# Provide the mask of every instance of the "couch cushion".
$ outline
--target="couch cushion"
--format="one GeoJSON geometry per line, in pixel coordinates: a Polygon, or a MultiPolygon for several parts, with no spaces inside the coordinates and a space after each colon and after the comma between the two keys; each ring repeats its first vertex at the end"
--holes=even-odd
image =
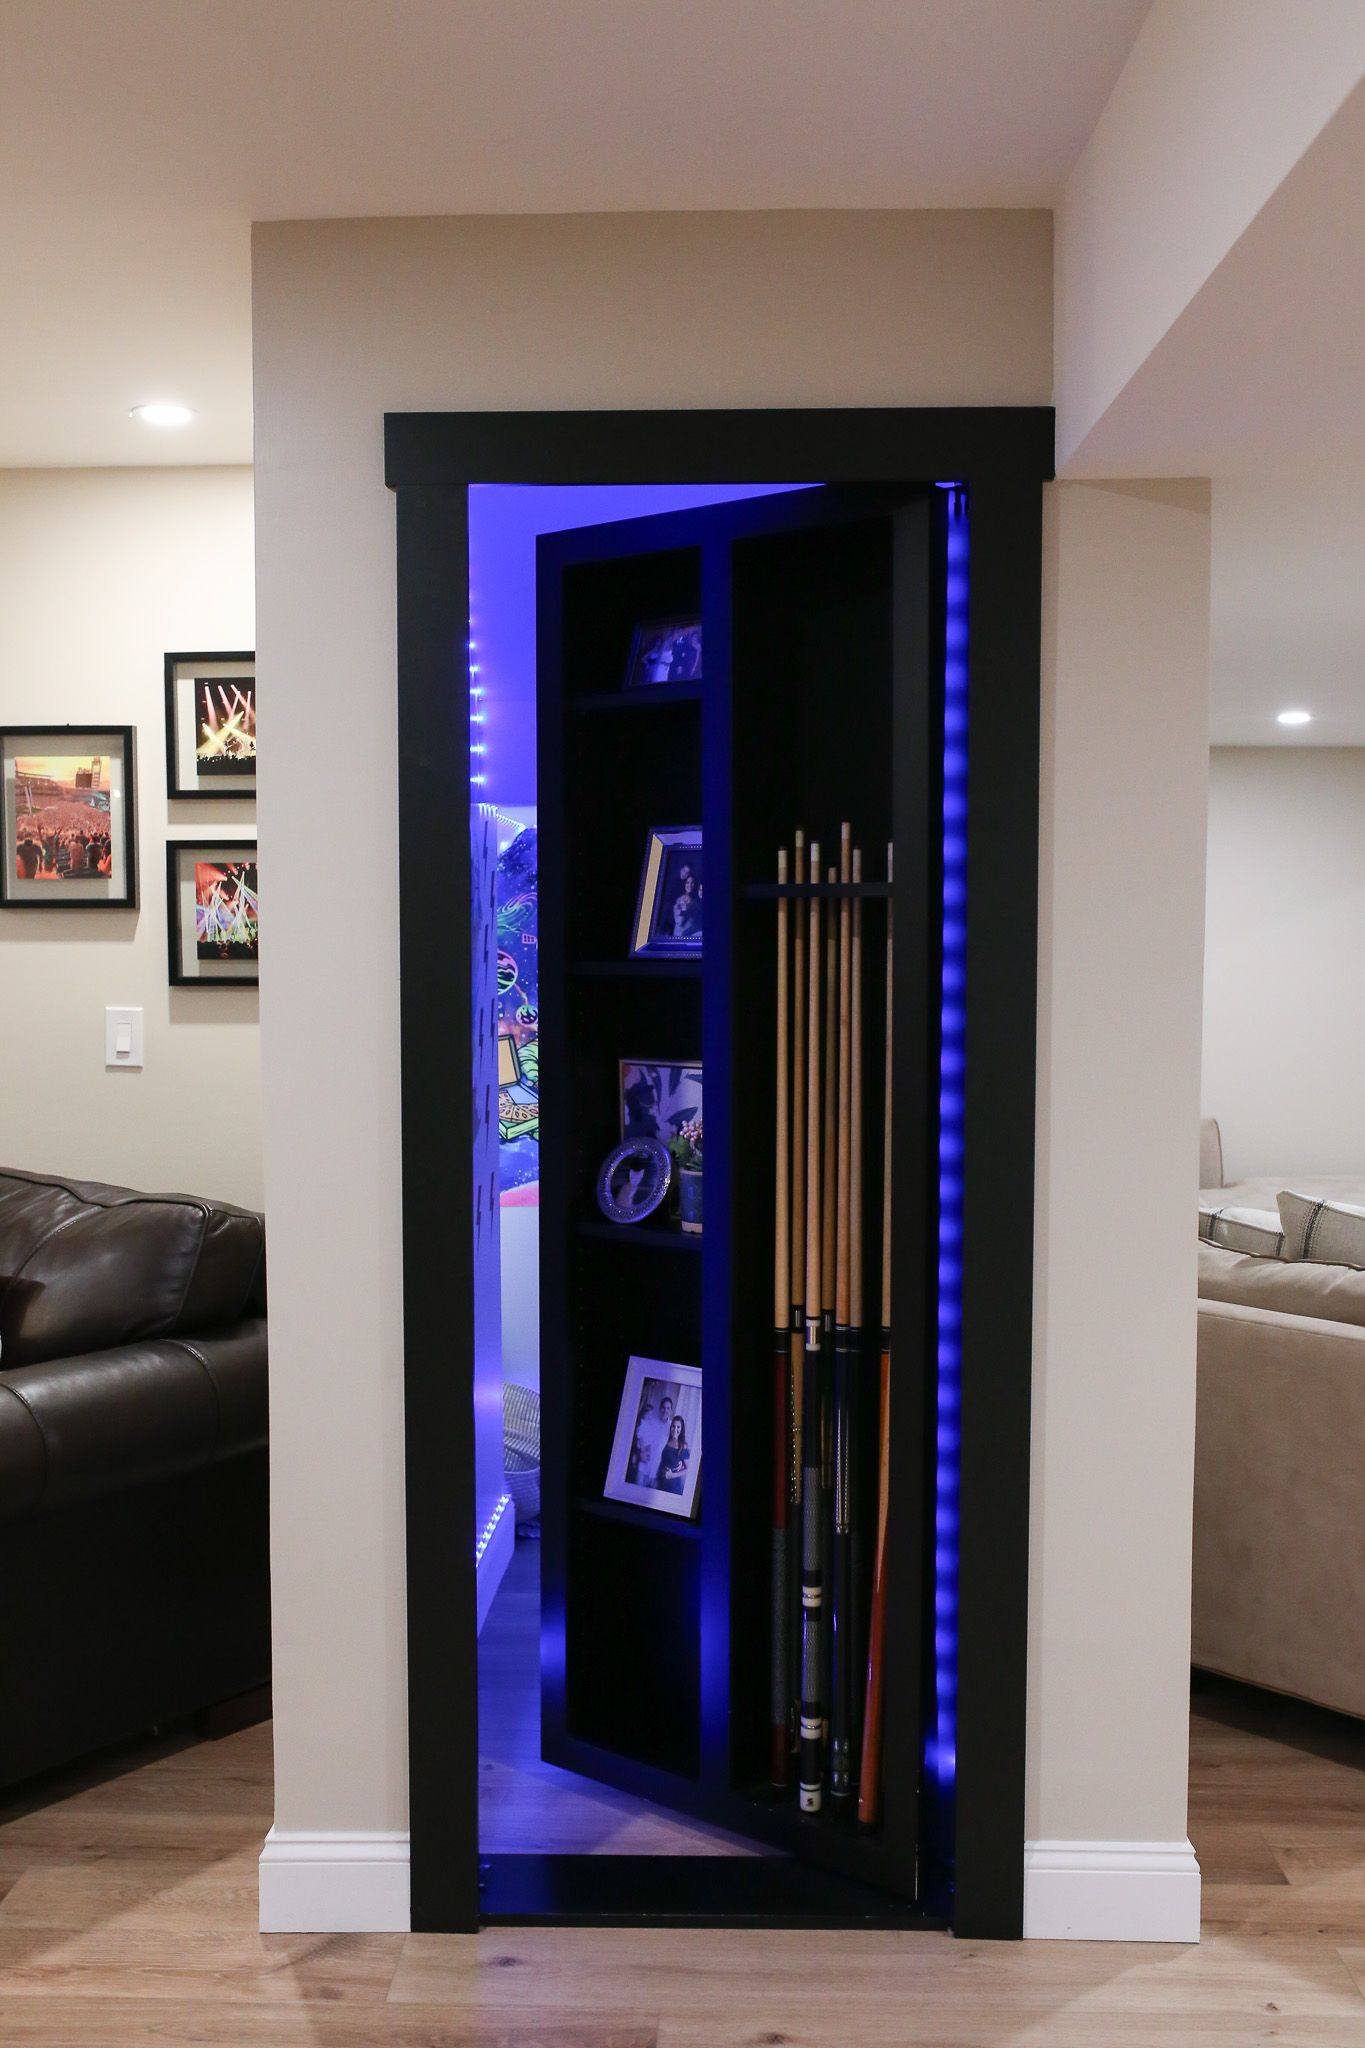
{"type": "Polygon", "coordinates": [[[157,1195],[0,1168],[0,1352],[6,1369],[160,1336],[207,1330],[235,1321],[263,1303],[263,1225],[258,1215],[223,1204],[181,1195],[157,1195]]]}
{"type": "Polygon", "coordinates": [[[1334,1202],[1282,1189],[1277,1200],[1285,1237],[1285,1257],[1312,1262],[1365,1267],[1365,1208],[1334,1202]]]}
{"type": "Polygon", "coordinates": [[[1205,1241],[1252,1256],[1278,1258],[1283,1254],[1285,1240],[1279,1216],[1276,1211],[1234,1207],[1205,1207],[1202,1203],[1199,1212],[1199,1236],[1205,1241]]]}
{"type": "Polygon", "coordinates": [[[1365,1325],[1365,1272],[1349,1267],[1247,1256],[1201,1240],[1198,1249],[1198,1291],[1201,1298],[1340,1323],[1365,1325]]]}

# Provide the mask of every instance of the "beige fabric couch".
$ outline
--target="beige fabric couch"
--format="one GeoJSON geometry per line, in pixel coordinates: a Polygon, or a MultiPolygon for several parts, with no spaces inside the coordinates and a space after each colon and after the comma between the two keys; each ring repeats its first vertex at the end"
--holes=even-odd
{"type": "MultiPolygon", "coordinates": [[[[1199,1247],[1198,1378],[1194,1524],[1192,1659],[1194,1665],[1365,1717],[1365,1270],[1245,1257],[1202,1242],[1199,1247]]],[[[1214,1205],[1273,1209],[1281,1185],[1365,1205],[1365,1181],[1312,1177],[1306,1186],[1291,1177],[1204,1190],[1214,1205]]]]}

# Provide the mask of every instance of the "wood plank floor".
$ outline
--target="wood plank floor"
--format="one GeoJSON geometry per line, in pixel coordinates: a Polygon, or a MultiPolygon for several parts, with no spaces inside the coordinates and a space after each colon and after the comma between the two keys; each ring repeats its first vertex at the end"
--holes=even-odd
{"type": "Polygon", "coordinates": [[[1365,1728],[1214,1686],[1197,1694],[1192,1725],[1191,1832],[1204,1869],[1205,1937],[1197,1947],[958,1943],[943,1935],[641,1931],[490,1931],[475,1938],[259,1936],[255,1931],[256,1856],[271,1814],[269,1729],[259,1726],[215,1744],[148,1748],[68,1779],[47,1782],[0,1810],[0,2042],[7,2048],[486,2048],[1083,2048],[1365,2048],[1365,1728]]]}

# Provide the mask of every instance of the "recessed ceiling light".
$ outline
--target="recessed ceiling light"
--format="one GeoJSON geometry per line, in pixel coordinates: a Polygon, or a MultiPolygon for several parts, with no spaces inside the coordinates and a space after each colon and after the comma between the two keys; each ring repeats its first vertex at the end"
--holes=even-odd
{"type": "Polygon", "coordinates": [[[190,408],[178,402],[160,401],[138,405],[131,409],[131,416],[149,425],[165,428],[179,427],[188,424],[194,416],[190,408]]]}
{"type": "Polygon", "coordinates": [[[1281,726],[1294,727],[1306,725],[1312,721],[1312,714],[1306,710],[1298,709],[1287,709],[1277,714],[1277,721],[1281,726]]]}

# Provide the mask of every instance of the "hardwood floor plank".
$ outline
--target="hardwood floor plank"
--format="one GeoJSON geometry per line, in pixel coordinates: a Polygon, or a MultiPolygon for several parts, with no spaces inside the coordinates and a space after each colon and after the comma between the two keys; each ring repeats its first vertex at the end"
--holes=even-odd
{"type": "MultiPolygon", "coordinates": [[[[606,2013],[565,2019],[535,2012],[522,2020],[413,2006],[376,2012],[371,2008],[311,2005],[290,2007],[195,2000],[125,1999],[102,2009],[94,2025],[90,2000],[80,1997],[9,1997],[0,2002],[0,2037],[7,2048],[657,2048],[657,2028],[653,2019],[606,2013]]],[[[1335,2043],[1314,2043],[1310,2048],[1335,2048],[1335,2043]]]]}
{"type": "Polygon", "coordinates": [[[241,1929],[126,1928],[116,1919],[79,1932],[0,1926],[0,2017],[8,1994],[80,1993],[95,2001],[132,1998],[221,1999],[274,2002],[347,2001],[378,2006],[386,1997],[404,1937],[400,1935],[263,1936],[241,1929]]]}

